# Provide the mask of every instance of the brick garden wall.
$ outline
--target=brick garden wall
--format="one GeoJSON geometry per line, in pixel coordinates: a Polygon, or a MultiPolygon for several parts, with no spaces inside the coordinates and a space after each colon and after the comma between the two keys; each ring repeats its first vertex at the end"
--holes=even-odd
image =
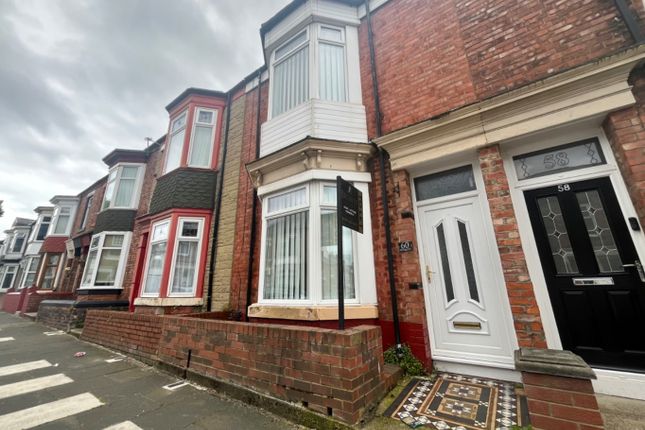
{"type": "Polygon", "coordinates": [[[162,363],[180,370],[184,369],[226,383],[249,388],[262,394],[300,405],[325,415],[330,415],[348,423],[357,423],[365,412],[379,401],[385,390],[385,379],[381,335],[378,327],[363,326],[342,331],[328,329],[234,322],[200,318],[148,316],[123,312],[88,311],[82,339],[162,363]]]}

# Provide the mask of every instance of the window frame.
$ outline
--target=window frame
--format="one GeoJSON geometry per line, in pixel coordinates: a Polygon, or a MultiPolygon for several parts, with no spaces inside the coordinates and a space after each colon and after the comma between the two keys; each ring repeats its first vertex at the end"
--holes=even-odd
{"type": "Polygon", "coordinates": [[[90,210],[93,203],[94,203],[95,191],[93,191],[87,195],[85,199],[85,205],[78,231],[82,231],[85,229],[89,215],[90,210]]]}
{"type": "Polygon", "coordinates": [[[138,208],[138,206],[145,169],[145,163],[125,163],[119,163],[110,168],[105,191],[101,205],[101,212],[110,209],[129,209],[134,210],[138,208]],[[115,206],[115,200],[121,186],[121,179],[124,166],[125,167],[137,167],[137,175],[135,179],[135,183],[133,188],[133,192],[128,206],[115,206]],[[108,204],[106,205],[108,193],[107,192],[111,183],[115,184],[108,204]],[[109,176],[114,172],[116,173],[113,180],[109,180],[109,176]]]}
{"type": "MultiPolygon", "coordinates": [[[[321,271],[322,266],[321,231],[321,215],[323,210],[337,207],[335,203],[333,205],[323,202],[323,187],[331,185],[335,187],[335,183],[322,179],[315,179],[307,182],[269,193],[262,197],[263,201],[262,208],[262,221],[263,225],[261,239],[260,264],[258,299],[258,304],[282,306],[317,305],[324,306],[337,305],[339,299],[323,299],[321,271]],[[274,299],[264,299],[267,231],[266,225],[269,220],[299,212],[308,210],[307,253],[306,263],[307,271],[306,279],[309,298],[304,300],[274,299]],[[301,205],[284,210],[268,213],[268,199],[295,191],[302,188],[306,188],[306,204],[301,205]]],[[[352,230],[352,237],[355,298],[343,300],[347,305],[361,304],[360,265],[358,261],[359,246],[357,233],[352,230]]]]}
{"type": "Polygon", "coordinates": [[[20,231],[15,233],[12,239],[10,251],[9,253],[14,254],[22,254],[22,253],[25,248],[27,242],[27,238],[28,234],[24,232],[20,231]],[[20,249],[16,250],[16,246],[18,239],[22,239],[22,242],[20,246],[20,249]]]}
{"type": "Polygon", "coordinates": [[[34,230],[33,234],[30,238],[30,241],[42,242],[48,234],[50,226],[53,220],[53,213],[48,215],[43,215],[39,217],[38,222],[34,230]],[[38,236],[43,224],[48,225],[44,232],[43,236],[39,240],[38,236]],[[49,220],[45,222],[45,218],[49,218],[49,220]]]}
{"type": "Polygon", "coordinates": [[[54,290],[57,280],[59,273],[62,258],[64,254],[58,253],[47,253],[41,266],[42,274],[41,279],[39,283],[39,289],[54,290]],[[54,273],[52,278],[52,282],[50,287],[44,287],[43,285],[47,275],[47,269],[51,267],[55,267],[54,273]],[[54,264],[50,264],[50,259],[54,257],[58,257],[58,261],[54,264]]]}
{"type": "Polygon", "coordinates": [[[34,278],[32,284],[36,284],[39,270],[41,257],[39,256],[33,256],[28,258],[28,261],[25,267],[23,277],[20,284],[21,284],[20,288],[26,288],[32,286],[30,285],[26,285],[27,279],[30,273],[34,273],[34,278]],[[32,264],[34,260],[38,261],[38,262],[34,271],[30,270],[32,264]]]}
{"type": "Polygon", "coordinates": [[[6,265],[3,267],[2,276],[0,282],[0,291],[5,291],[13,287],[13,283],[14,284],[16,279],[16,275],[18,271],[18,265],[16,264],[14,265],[6,265]],[[11,274],[12,278],[11,283],[7,288],[3,287],[6,279],[6,277],[8,274],[8,269],[11,269],[10,268],[14,270],[11,274]]]}
{"type": "MultiPolygon", "coordinates": [[[[78,289],[123,289],[122,283],[127,259],[129,251],[132,232],[114,231],[104,231],[92,236],[83,272],[81,276],[81,283],[78,289]],[[123,240],[117,269],[113,285],[96,285],[96,280],[103,251],[105,239],[107,235],[114,236],[122,236],[123,240]],[[96,257],[96,263],[94,267],[91,279],[91,283],[84,283],[88,268],[88,263],[89,256],[94,249],[97,252],[96,257]],[[96,237],[99,239],[95,247],[93,243],[96,237]]],[[[113,246],[106,249],[115,249],[113,246]]]]}
{"type": "Polygon", "coordinates": [[[56,206],[50,222],[47,235],[44,237],[51,236],[68,236],[71,232],[75,214],[76,204],[61,204],[56,206]],[[69,210],[69,216],[64,232],[58,233],[56,231],[63,208],[69,210]]]}
{"type": "Polygon", "coordinates": [[[168,242],[170,241],[171,237],[172,217],[167,217],[153,223],[150,228],[150,232],[148,242],[146,246],[146,259],[143,274],[141,281],[140,292],[139,297],[154,298],[162,297],[163,283],[164,273],[166,266],[168,254],[168,242]],[[166,246],[163,258],[163,264],[161,270],[161,279],[159,289],[159,291],[155,293],[146,293],[146,286],[150,263],[152,245],[166,241],[166,246]],[[166,223],[168,225],[167,236],[163,239],[154,240],[154,234],[155,228],[166,223]]]}
{"type": "MultiPolygon", "coordinates": [[[[194,111],[193,120],[188,153],[186,164],[188,167],[209,169],[212,167],[214,148],[215,148],[215,140],[217,125],[219,118],[219,109],[199,106],[195,106],[194,111]],[[194,146],[195,133],[198,126],[211,126],[211,131],[209,143],[210,146],[209,155],[207,166],[200,166],[191,164],[191,158],[194,146]],[[203,111],[206,112],[213,112],[213,118],[212,123],[199,122],[199,113],[203,111]]],[[[181,168],[181,161],[179,166],[181,168]]]]}
{"type": "MultiPolygon", "coordinates": [[[[166,287],[166,297],[195,297],[197,292],[197,287],[199,283],[199,279],[201,262],[201,256],[203,244],[203,236],[205,220],[203,217],[199,217],[179,216],[176,221],[175,236],[171,236],[169,230],[169,236],[168,241],[172,237],[173,243],[172,246],[172,253],[170,257],[170,269],[168,277],[168,281],[166,287]],[[192,289],[190,293],[173,293],[172,289],[175,273],[175,269],[179,244],[180,240],[194,242],[198,242],[196,254],[197,258],[195,264],[193,283],[192,289]],[[196,237],[185,237],[180,235],[184,222],[198,222],[198,231],[196,237]]],[[[168,246],[165,251],[168,252],[168,246]]],[[[163,287],[163,282],[161,286],[163,287]]]]}
{"type": "Polygon", "coordinates": [[[307,101],[312,99],[312,71],[314,52],[312,45],[311,26],[308,26],[297,32],[275,48],[271,53],[270,78],[270,91],[268,113],[269,119],[281,116],[291,111],[307,101]],[[307,85],[308,89],[308,100],[280,113],[274,114],[275,91],[274,87],[276,80],[274,79],[275,75],[275,68],[306,47],[310,48],[309,49],[307,61],[308,65],[307,85]],[[299,37],[304,33],[306,38],[299,44],[294,47],[280,58],[276,58],[278,51],[299,37]]]}
{"type": "Polygon", "coordinates": [[[186,108],[180,112],[172,118],[171,118],[165,145],[165,155],[163,165],[162,175],[173,171],[182,166],[181,162],[184,148],[186,143],[186,131],[188,127],[189,108],[186,108]],[[181,149],[180,153],[179,162],[176,167],[169,170],[168,167],[168,163],[171,143],[174,136],[182,131],[184,129],[184,137],[181,143],[181,149]],[[184,125],[177,130],[173,130],[174,124],[183,117],[184,117],[184,125]]]}

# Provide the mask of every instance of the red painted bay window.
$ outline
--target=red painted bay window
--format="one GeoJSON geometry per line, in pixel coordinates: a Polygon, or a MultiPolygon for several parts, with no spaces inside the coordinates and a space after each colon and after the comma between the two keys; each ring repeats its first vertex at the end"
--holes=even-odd
{"type": "Polygon", "coordinates": [[[148,236],[145,265],[141,282],[140,297],[169,298],[201,298],[203,291],[203,282],[212,213],[208,210],[173,210],[172,212],[160,215],[152,222],[148,236]]]}

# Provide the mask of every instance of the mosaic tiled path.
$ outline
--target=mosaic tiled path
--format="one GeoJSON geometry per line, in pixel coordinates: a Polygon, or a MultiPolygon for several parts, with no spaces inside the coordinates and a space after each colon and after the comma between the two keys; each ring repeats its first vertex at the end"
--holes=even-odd
{"type": "Polygon", "coordinates": [[[516,395],[514,383],[443,373],[434,380],[425,380],[413,379],[386,411],[385,415],[399,420],[403,419],[412,427],[423,427],[440,430],[509,430],[516,426],[522,427],[528,425],[528,414],[525,397],[516,395]]]}

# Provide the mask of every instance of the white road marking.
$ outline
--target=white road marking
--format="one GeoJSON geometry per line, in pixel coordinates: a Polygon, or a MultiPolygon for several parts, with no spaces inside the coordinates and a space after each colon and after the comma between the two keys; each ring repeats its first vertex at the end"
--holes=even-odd
{"type": "Polygon", "coordinates": [[[105,362],[109,363],[113,363],[122,361],[125,359],[123,358],[114,358],[110,359],[106,359],[105,362]]]}
{"type": "Polygon", "coordinates": [[[0,342],[4,342],[16,340],[12,337],[2,337],[1,339],[0,337],[0,342]]]}
{"type": "Polygon", "coordinates": [[[186,386],[191,385],[187,382],[182,380],[180,380],[173,383],[168,384],[162,387],[164,389],[171,391],[173,391],[186,386]]]}
{"type": "Polygon", "coordinates": [[[32,392],[73,382],[73,380],[63,374],[57,374],[13,383],[0,386],[0,400],[10,397],[32,392]]]}
{"type": "Polygon", "coordinates": [[[0,367],[0,377],[29,371],[49,367],[53,365],[46,360],[39,360],[19,364],[0,367]]]}
{"type": "Polygon", "coordinates": [[[55,331],[44,332],[42,333],[48,336],[61,335],[65,334],[65,332],[61,330],[59,330],[55,331]]]}
{"type": "Polygon", "coordinates": [[[88,392],[82,394],[48,403],[0,416],[0,427],[4,430],[16,430],[27,429],[53,421],[93,409],[104,404],[97,398],[88,392]]]}
{"type": "Polygon", "coordinates": [[[142,430],[141,427],[137,426],[137,425],[130,421],[125,421],[105,428],[104,430],[142,430]]]}

